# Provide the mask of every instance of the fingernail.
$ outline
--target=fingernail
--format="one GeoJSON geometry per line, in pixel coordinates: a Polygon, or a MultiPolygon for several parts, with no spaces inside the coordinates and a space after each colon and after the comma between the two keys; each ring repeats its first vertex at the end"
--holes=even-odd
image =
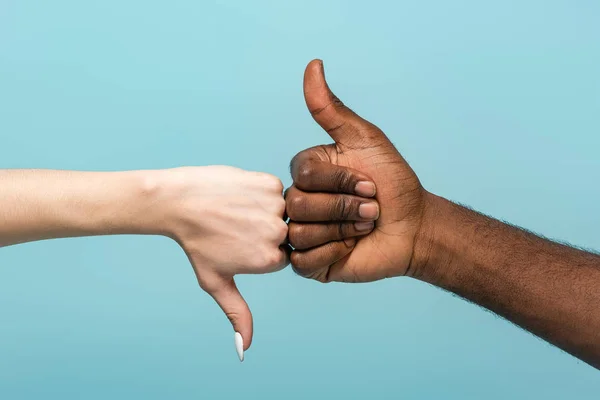
{"type": "Polygon", "coordinates": [[[361,218],[376,220],[378,218],[379,212],[379,208],[377,204],[378,203],[362,203],[359,207],[359,214],[361,218]]]}
{"type": "Polygon", "coordinates": [[[348,238],[350,239],[344,239],[343,241],[347,247],[353,247],[356,243],[356,239],[352,238],[348,238]]]}
{"type": "Polygon", "coordinates": [[[355,229],[360,232],[364,232],[372,230],[374,227],[374,222],[370,221],[366,221],[368,222],[356,222],[355,225],[355,229]]]}
{"type": "Polygon", "coordinates": [[[244,359],[243,340],[242,336],[239,332],[235,332],[234,339],[236,350],[241,363],[244,359]]]}
{"type": "Polygon", "coordinates": [[[360,196],[367,197],[371,197],[375,195],[376,191],[375,184],[372,182],[365,181],[361,181],[356,184],[355,189],[356,194],[360,196]]]}

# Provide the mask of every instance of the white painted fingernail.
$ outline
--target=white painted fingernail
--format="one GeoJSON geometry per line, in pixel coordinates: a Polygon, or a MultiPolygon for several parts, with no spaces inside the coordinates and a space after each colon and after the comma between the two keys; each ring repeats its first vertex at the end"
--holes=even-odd
{"type": "Polygon", "coordinates": [[[235,332],[234,339],[235,343],[236,351],[241,362],[244,360],[243,339],[242,335],[238,332],[235,332]]]}

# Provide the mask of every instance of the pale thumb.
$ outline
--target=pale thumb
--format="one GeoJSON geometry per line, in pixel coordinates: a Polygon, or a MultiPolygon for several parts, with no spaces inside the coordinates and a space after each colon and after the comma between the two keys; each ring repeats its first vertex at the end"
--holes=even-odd
{"type": "MultiPolygon", "coordinates": [[[[231,323],[235,332],[239,333],[243,340],[243,351],[247,350],[251,345],[253,333],[253,320],[251,312],[246,302],[238,290],[233,278],[217,278],[223,280],[217,285],[211,285],[211,290],[207,292],[212,296],[224,312],[231,323]]],[[[239,358],[243,359],[242,354],[239,358]]]]}

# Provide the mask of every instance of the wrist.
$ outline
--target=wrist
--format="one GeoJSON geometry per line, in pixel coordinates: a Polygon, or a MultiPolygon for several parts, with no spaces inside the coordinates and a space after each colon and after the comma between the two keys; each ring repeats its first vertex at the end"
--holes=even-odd
{"type": "Polygon", "coordinates": [[[160,235],[175,238],[176,232],[176,218],[179,207],[177,203],[180,198],[182,184],[175,173],[176,169],[166,169],[162,170],[147,170],[133,171],[132,173],[128,199],[125,199],[129,213],[128,224],[133,233],[141,234],[160,235]]]}
{"type": "Polygon", "coordinates": [[[410,265],[411,277],[431,283],[435,283],[444,274],[448,272],[451,258],[446,236],[445,236],[447,223],[451,212],[449,202],[442,198],[431,193],[427,192],[424,198],[424,202],[423,213],[420,226],[415,237],[412,259],[410,265]]]}
{"type": "Polygon", "coordinates": [[[165,199],[169,189],[164,170],[139,170],[135,171],[110,172],[103,178],[105,190],[102,198],[97,200],[95,209],[88,218],[89,222],[95,225],[94,230],[101,234],[139,234],[162,235],[167,234],[164,224],[165,216],[165,199]]]}
{"type": "Polygon", "coordinates": [[[210,201],[205,201],[211,186],[209,182],[212,177],[207,167],[181,167],[161,170],[147,171],[140,171],[138,195],[143,206],[137,229],[142,229],[146,233],[166,236],[180,243],[190,234],[195,235],[202,226],[203,220],[198,218],[200,212],[205,218],[214,206],[210,201]]]}

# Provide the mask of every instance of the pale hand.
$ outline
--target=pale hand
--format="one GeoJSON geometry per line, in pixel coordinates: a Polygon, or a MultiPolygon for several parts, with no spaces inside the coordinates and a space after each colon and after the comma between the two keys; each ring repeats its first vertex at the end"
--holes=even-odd
{"type": "Polygon", "coordinates": [[[283,218],[285,203],[282,195],[283,185],[279,179],[266,173],[251,172],[227,166],[177,168],[165,171],[168,190],[162,192],[162,200],[168,205],[166,214],[162,216],[167,223],[168,234],[181,245],[192,264],[200,286],[216,300],[231,322],[235,331],[243,335],[244,351],[250,346],[253,334],[252,317],[247,304],[239,292],[233,279],[235,274],[258,274],[274,272],[283,269],[289,261],[285,243],[288,228],[283,218]]]}

